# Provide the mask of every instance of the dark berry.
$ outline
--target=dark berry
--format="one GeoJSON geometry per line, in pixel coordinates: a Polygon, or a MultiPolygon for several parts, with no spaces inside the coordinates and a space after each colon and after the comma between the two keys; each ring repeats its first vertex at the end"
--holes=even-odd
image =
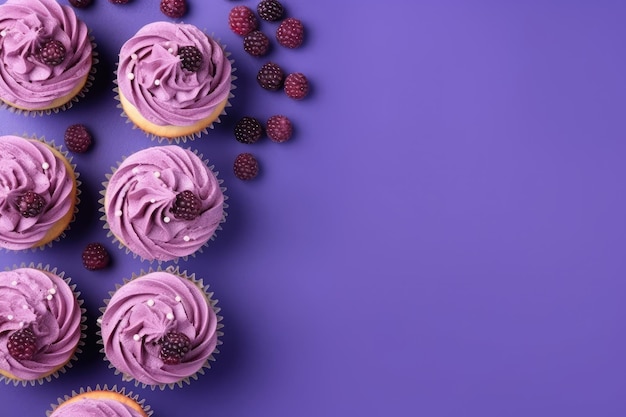
{"type": "Polygon", "coordinates": [[[270,139],[275,142],[284,142],[290,139],[292,135],[293,129],[291,121],[285,116],[281,115],[275,115],[270,117],[267,121],[266,128],[267,134],[270,139]]]}
{"type": "Polygon", "coordinates": [[[259,166],[257,160],[252,154],[248,153],[240,153],[236,158],[234,164],[234,173],[236,177],[242,180],[250,180],[254,178],[258,175],[259,170],[259,166]]]}
{"type": "Polygon", "coordinates": [[[79,153],[83,153],[87,151],[91,147],[92,143],[92,136],[84,125],[80,124],[75,124],[68,127],[65,132],[64,137],[65,144],[68,149],[72,152],[79,153]]]}
{"type": "Polygon", "coordinates": [[[234,133],[236,140],[242,143],[249,144],[255,143],[262,137],[263,133],[263,128],[260,122],[256,119],[252,117],[244,116],[237,122],[234,129],[234,133]]]}
{"type": "Polygon", "coordinates": [[[303,98],[307,95],[309,90],[309,86],[307,78],[301,73],[292,73],[287,76],[284,83],[284,89],[287,96],[293,99],[299,100],[303,98]]]}
{"type": "Polygon", "coordinates": [[[82,261],[85,268],[89,270],[98,270],[106,268],[110,262],[110,256],[108,252],[104,246],[99,243],[93,242],[88,244],[83,251],[82,256],[82,261]]]}
{"type": "Polygon", "coordinates": [[[229,26],[234,33],[243,36],[258,28],[258,21],[252,10],[246,6],[240,5],[242,6],[234,6],[229,13],[229,26]]]}
{"type": "Polygon", "coordinates": [[[30,328],[22,328],[14,332],[8,337],[7,346],[7,350],[12,357],[18,360],[31,360],[36,352],[37,339],[33,332],[30,328]]]}
{"type": "Polygon", "coordinates": [[[47,40],[39,49],[38,54],[39,60],[45,64],[50,66],[54,66],[58,65],[64,61],[66,53],[66,49],[60,41],[56,40],[47,40]]]}
{"type": "Polygon", "coordinates": [[[276,32],[276,37],[279,44],[288,48],[297,48],[303,43],[304,33],[304,29],[301,21],[295,18],[288,18],[281,22],[276,32]]]}
{"type": "Polygon", "coordinates": [[[280,89],[283,85],[285,75],[282,69],[276,64],[272,62],[268,62],[261,67],[257,75],[257,81],[261,87],[267,90],[275,91],[280,89]]]}
{"type": "Polygon", "coordinates": [[[160,5],[160,9],[162,13],[169,17],[174,18],[180,18],[186,13],[187,9],[187,5],[185,0],[161,0],[160,5]]]}
{"type": "Polygon", "coordinates": [[[258,4],[257,8],[257,12],[262,19],[268,21],[278,21],[283,17],[284,13],[284,8],[280,2],[276,0],[263,0],[258,4]]]}
{"type": "Polygon", "coordinates": [[[170,331],[161,338],[158,342],[160,346],[159,357],[165,364],[172,365],[179,364],[186,353],[190,350],[191,342],[188,336],[182,333],[174,331],[170,331]]]}
{"type": "Polygon", "coordinates": [[[269,39],[262,31],[255,30],[245,35],[244,40],[244,50],[248,53],[253,56],[262,56],[266,55],[269,49],[270,43],[269,39]]]}
{"type": "Polygon", "coordinates": [[[36,193],[32,191],[27,191],[27,192],[17,197],[16,201],[16,205],[18,210],[23,217],[27,218],[34,217],[40,214],[43,210],[46,204],[45,199],[41,195],[36,193]]]}
{"type": "Polygon", "coordinates": [[[130,1],[128,0],[110,0],[111,3],[116,4],[126,4],[130,1]]]}
{"type": "Polygon", "coordinates": [[[177,194],[175,201],[171,209],[171,211],[175,218],[189,221],[193,220],[199,216],[202,208],[202,202],[192,191],[186,190],[177,194]]]}
{"type": "Polygon", "coordinates": [[[92,0],[69,0],[69,3],[73,6],[77,8],[84,8],[92,4],[92,0]]]}
{"type": "Polygon", "coordinates": [[[178,49],[178,55],[180,58],[181,66],[186,70],[190,72],[197,72],[201,67],[203,63],[203,55],[197,47],[193,46],[183,46],[178,49]]]}

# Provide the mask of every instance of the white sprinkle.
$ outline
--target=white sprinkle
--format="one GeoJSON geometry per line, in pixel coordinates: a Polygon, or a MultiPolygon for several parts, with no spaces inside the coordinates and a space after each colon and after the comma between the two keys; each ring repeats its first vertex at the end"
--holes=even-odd
{"type": "Polygon", "coordinates": [[[49,293],[46,297],[46,298],[48,301],[52,300],[53,296],[50,294],[49,293]]]}
{"type": "Polygon", "coordinates": [[[183,240],[186,242],[188,242],[192,239],[187,235],[186,234],[183,238],[183,240]]]}
{"type": "Polygon", "coordinates": [[[175,296],[175,301],[177,302],[181,302],[182,298],[181,300],[181,297],[178,295],[175,296]]]}
{"type": "Polygon", "coordinates": [[[12,315],[8,315],[7,318],[9,320],[13,320],[14,316],[12,315]]]}
{"type": "Polygon", "coordinates": [[[138,57],[137,54],[133,53],[131,55],[131,59],[133,60],[137,60],[138,57]]]}
{"type": "Polygon", "coordinates": [[[159,86],[161,82],[159,81],[161,80],[157,79],[154,81],[154,85],[157,86],[159,86]]]}
{"type": "Polygon", "coordinates": [[[153,174],[155,178],[160,178],[161,175],[159,171],[154,171],[153,174]]]}
{"type": "Polygon", "coordinates": [[[135,76],[134,77],[134,73],[127,73],[127,78],[130,80],[134,80],[135,76]]]}
{"type": "Polygon", "coordinates": [[[151,307],[155,305],[155,301],[151,299],[150,299],[148,300],[147,301],[147,305],[151,307]]]}
{"type": "Polygon", "coordinates": [[[173,313],[169,312],[168,314],[167,312],[166,318],[169,320],[173,320],[174,318],[174,317],[173,313]]]}
{"type": "Polygon", "coordinates": [[[168,48],[168,52],[171,54],[173,54],[174,50],[173,52],[173,48],[168,48]]]}
{"type": "Polygon", "coordinates": [[[50,168],[50,166],[47,162],[43,162],[42,165],[43,170],[46,170],[50,168]]]}
{"type": "Polygon", "coordinates": [[[116,217],[121,217],[123,213],[122,212],[121,210],[116,210],[114,214],[115,214],[116,217]]]}
{"type": "Polygon", "coordinates": [[[23,303],[22,307],[24,310],[28,309],[28,305],[24,304],[23,303]]]}
{"type": "Polygon", "coordinates": [[[170,41],[166,41],[165,44],[165,46],[169,47],[171,44],[171,42],[170,41]]]}
{"type": "Polygon", "coordinates": [[[0,30],[0,36],[5,37],[7,33],[7,32],[6,30],[2,30],[1,32],[0,30]]]}
{"type": "Polygon", "coordinates": [[[56,294],[56,289],[54,288],[50,288],[48,291],[49,293],[53,295],[56,294]]]}
{"type": "Polygon", "coordinates": [[[139,171],[137,167],[135,167],[132,169],[132,173],[135,174],[135,175],[139,173],[139,171]]]}
{"type": "Polygon", "coordinates": [[[17,281],[15,280],[11,282],[11,284],[12,286],[16,286],[17,285],[17,281]]]}
{"type": "Polygon", "coordinates": [[[172,220],[168,217],[166,215],[163,219],[163,221],[166,223],[168,223],[172,220]]]}
{"type": "Polygon", "coordinates": [[[133,340],[135,341],[139,341],[141,338],[138,334],[134,334],[133,336],[133,340]]]}
{"type": "Polygon", "coordinates": [[[25,324],[22,320],[19,324],[20,327],[24,327],[25,324]]]}
{"type": "Polygon", "coordinates": [[[156,201],[153,197],[151,200],[150,198],[150,203],[154,204],[156,201]]]}

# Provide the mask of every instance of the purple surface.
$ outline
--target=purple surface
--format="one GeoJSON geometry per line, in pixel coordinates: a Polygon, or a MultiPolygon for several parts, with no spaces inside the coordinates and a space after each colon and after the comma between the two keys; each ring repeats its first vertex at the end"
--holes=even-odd
{"type": "MultiPolygon", "coordinates": [[[[77,12],[93,30],[101,57],[96,85],[84,100],[63,114],[32,118],[0,111],[0,134],[33,133],[59,141],[67,124],[86,122],[98,140],[94,152],[74,157],[83,181],[81,211],[67,238],[42,252],[0,255],[2,267],[34,260],[62,268],[80,286],[89,312],[89,342],[76,365],[57,380],[35,387],[0,386],[2,416],[41,416],[58,397],[85,386],[118,384],[140,394],[159,416],[223,416],[383,416],[623,416],[626,412],[625,297],[626,199],[622,190],[625,173],[626,58],[624,52],[626,5],[618,1],[476,1],[378,2],[284,1],[290,15],[303,18],[308,34],[305,46],[293,52],[275,45],[270,57],[290,71],[306,72],[313,85],[312,95],[300,103],[259,88],[253,78],[263,60],[245,55],[240,40],[226,25],[228,10],[236,4],[257,5],[254,1],[190,0],[191,10],[186,19],[222,39],[233,54],[240,78],[228,116],[208,135],[190,144],[213,160],[228,188],[230,208],[227,224],[204,254],[179,265],[209,281],[223,310],[225,342],[211,371],[182,389],[152,392],[123,382],[106,365],[95,344],[95,319],[102,300],[117,282],[149,266],[117,249],[105,236],[96,203],[105,173],[124,155],[154,144],[118,116],[111,82],[118,48],[142,25],[162,18],[155,1],[135,0],[122,7],[98,0],[91,8],[77,12]],[[291,143],[242,145],[234,140],[230,130],[240,115],[264,118],[276,113],[288,114],[298,129],[291,143]],[[82,247],[91,240],[105,241],[116,263],[104,272],[88,272],[79,264],[82,247]],[[230,167],[237,153],[246,151],[257,154],[264,173],[252,183],[235,180],[230,167]]],[[[262,27],[269,35],[276,25],[263,22],[262,27]]]]}

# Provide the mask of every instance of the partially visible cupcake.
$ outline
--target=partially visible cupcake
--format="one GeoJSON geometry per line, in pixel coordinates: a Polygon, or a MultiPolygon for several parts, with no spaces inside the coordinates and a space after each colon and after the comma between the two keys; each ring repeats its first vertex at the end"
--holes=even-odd
{"type": "Polygon", "coordinates": [[[166,22],[154,22],[143,27],[121,47],[117,72],[117,79],[119,98],[124,113],[135,125],[154,138],[181,139],[191,139],[198,136],[214,123],[224,111],[231,96],[233,67],[224,50],[220,44],[195,26],[189,24],[166,22]]]}
{"type": "Polygon", "coordinates": [[[43,247],[61,236],[74,218],[78,197],[78,187],[77,174],[66,153],[52,144],[39,139],[8,135],[0,137],[0,248],[15,250],[43,247]]]}
{"type": "Polygon", "coordinates": [[[152,411],[149,406],[144,404],[144,400],[140,400],[138,395],[135,395],[131,392],[126,392],[124,388],[119,391],[116,387],[110,388],[105,385],[104,387],[96,386],[95,388],[87,387],[87,389],[81,388],[79,391],[58,399],[58,403],[53,405],[51,409],[46,414],[47,417],[147,417],[152,416],[152,411]]]}
{"type": "Polygon", "coordinates": [[[41,112],[65,108],[87,88],[94,60],[93,46],[89,36],[87,26],[79,20],[70,6],[61,4],[54,0],[9,0],[0,6],[0,99],[10,107],[23,111],[41,112]]]}
{"type": "Polygon", "coordinates": [[[50,270],[48,266],[31,266],[0,272],[0,378],[8,382],[27,384],[49,380],[65,370],[75,358],[84,337],[82,301],[78,299],[78,294],[63,273],[57,273],[55,269],[50,270]]]}
{"type": "Polygon", "coordinates": [[[126,282],[113,293],[102,310],[103,314],[99,320],[104,354],[110,365],[127,381],[135,381],[136,385],[165,388],[189,382],[189,378],[196,378],[214,358],[221,335],[219,309],[215,307],[217,302],[202,281],[177,269],[169,269],[139,274],[126,282]]]}
{"type": "Polygon", "coordinates": [[[170,261],[189,256],[200,250],[210,240],[225,218],[225,198],[221,183],[202,157],[191,150],[174,145],[149,147],[127,157],[112,174],[107,176],[102,202],[103,219],[114,239],[129,251],[148,261],[170,261]]]}

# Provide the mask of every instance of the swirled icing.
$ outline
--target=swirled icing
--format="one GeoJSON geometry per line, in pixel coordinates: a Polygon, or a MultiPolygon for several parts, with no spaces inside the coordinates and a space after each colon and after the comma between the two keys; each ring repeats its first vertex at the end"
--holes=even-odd
{"type": "Polygon", "coordinates": [[[164,22],[154,22],[143,27],[121,47],[118,68],[118,84],[120,93],[135,107],[144,118],[153,124],[183,126],[191,125],[210,116],[221,103],[228,98],[231,85],[231,64],[220,45],[195,26],[188,24],[164,22]],[[178,49],[185,46],[196,46],[203,56],[203,64],[197,72],[190,72],[183,69],[177,54],[178,49]]]}
{"type": "Polygon", "coordinates": [[[49,417],[82,417],[86,416],[93,417],[145,417],[145,413],[141,412],[135,408],[131,406],[113,398],[96,398],[82,397],[63,404],[51,413],[49,417]]]}
{"type": "Polygon", "coordinates": [[[44,238],[51,227],[66,216],[69,210],[73,210],[74,200],[73,196],[75,183],[74,175],[63,160],[46,144],[38,140],[9,135],[0,137],[0,247],[13,250],[27,249],[36,246],[44,238]],[[15,200],[26,191],[33,191],[45,198],[46,205],[43,211],[36,217],[23,217],[17,209],[15,200]]]}
{"type": "Polygon", "coordinates": [[[35,380],[51,374],[69,361],[74,353],[81,336],[81,310],[73,292],[66,282],[58,276],[52,273],[33,268],[18,268],[11,271],[0,272],[0,372],[22,380],[35,380]],[[15,331],[23,327],[29,327],[33,332],[37,340],[37,350],[32,360],[17,360],[9,354],[6,346],[8,337],[15,331]]]}
{"type": "Polygon", "coordinates": [[[157,271],[135,278],[118,289],[111,298],[102,317],[101,328],[105,354],[110,363],[120,372],[146,385],[157,385],[174,383],[192,375],[199,371],[213,352],[217,344],[217,317],[204,292],[192,280],[164,271],[157,271]],[[159,339],[171,331],[184,333],[191,341],[190,349],[179,364],[172,365],[164,364],[159,357],[159,339]]]}
{"type": "Polygon", "coordinates": [[[8,103],[17,107],[31,109],[47,109],[58,99],[68,95],[84,82],[91,68],[92,60],[92,45],[88,35],[88,28],[82,21],[78,20],[73,10],[68,6],[63,6],[54,0],[9,0],[0,7],[0,97],[8,103]],[[67,50],[65,58],[59,65],[50,66],[39,61],[36,57],[38,48],[47,40],[59,40],[67,50]]]}
{"type": "Polygon", "coordinates": [[[191,150],[181,148],[175,145],[148,148],[137,152],[125,159],[111,177],[106,188],[104,205],[107,222],[112,233],[132,252],[147,260],[167,261],[192,254],[204,245],[214,233],[223,217],[223,209],[224,197],[216,177],[202,160],[191,150]],[[195,220],[182,220],[176,218],[169,212],[176,199],[177,194],[186,190],[192,191],[201,201],[201,213],[195,220]]]}

